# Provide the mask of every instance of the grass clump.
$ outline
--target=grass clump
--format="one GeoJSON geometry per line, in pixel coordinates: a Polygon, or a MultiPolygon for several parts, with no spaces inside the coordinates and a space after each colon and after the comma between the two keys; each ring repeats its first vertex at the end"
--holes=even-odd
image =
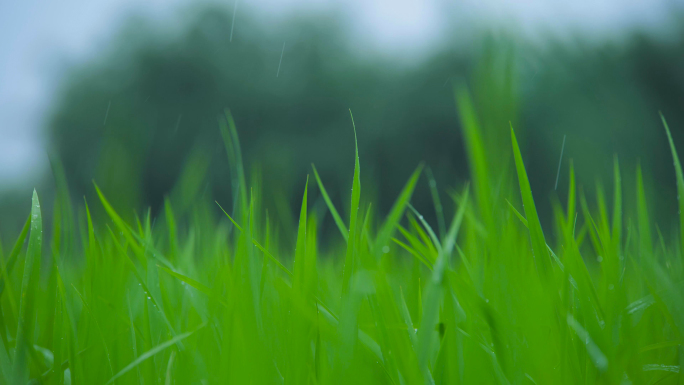
{"type": "MultiPolygon", "coordinates": [[[[294,248],[280,247],[276,226],[262,206],[262,193],[257,177],[247,184],[236,129],[229,114],[219,122],[232,168],[234,200],[226,207],[188,198],[196,189],[186,183],[166,201],[163,215],[156,220],[148,213],[129,221],[110,205],[104,192],[94,186],[107,219],[92,216],[88,204],[73,209],[59,165],[54,166],[60,192],[56,203],[49,247],[43,247],[41,208],[35,192],[30,215],[11,252],[2,255],[0,293],[0,377],[3,383],[89,384],[202,384],[225,383],[303,384],[358,383],[413,384],[495,383],[506,384],[671,384],[684,382],[684,286],[684,216],[680,217],[681,238],[668,243],[661,235],[654,241],[640,168],[637,172],[635,218],[623,214],[621,171],[616,158],[611,210],[599,188],[594,209],[577,187],[571,165],[567,204],[554,203],[553,242],[543,231],[514,129],[511,138],[517,185],[493,173],[483,136],[466,90],[456,94],[471,170],[471,184],[450,195],[454,209],[450,214],[429,171],[428,180],[437,213],[437,233],[409,201],[419,182],[423,166],[414,171],[386,217],[380,219],[362,197],[360,160],[356,152],[349,212],[344,216],[334,207],[314,166],[314,180],[340,234],[339,247],[321,257],[317,234],[322,216],[310,209],[313,183],[304,183],[294,248]]],[[[674,159],[678,193],[684,194],[684,177],[667,125],[663,119],[674,159]]]]}

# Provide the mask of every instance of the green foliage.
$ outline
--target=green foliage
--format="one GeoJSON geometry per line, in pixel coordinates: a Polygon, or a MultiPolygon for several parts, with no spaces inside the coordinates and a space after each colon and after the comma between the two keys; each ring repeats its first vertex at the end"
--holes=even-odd
{"type": "MultiPolygon", "coordinates": [[[[384,220],[364,202],[358,149],[355,154],[348,228],[327,194],[315,167],[313,172],[323,201],[317,208],[315,185],[305,181],[297,225],[284,229],[295,236],[294,247],[278,245],[275,227],[262,205],[263,192],[256,172],[248,180],[241,158],[236,127],[229,113],[219,120],[231,164],[234,193],[232,214],[189,193],[173,195],[165,201],[163,220],[151,218],[150,211],[130,221],[116,211],[98,186],[94,186],[108,219],[92,218],[88,204],[75,213],[66,192],[57,196],[60,215],[53,219],[52,247],[43,248],[41,207],[35,192],[29,219],[7,259],[2,259],[0,383],[111,384],[261,383],[266,384],[330,384],[334,383],[435,384],[499,383],[504,384],[673,384],[681,382],[684,320],[682,240],[678,236],[668,243],[650,217],[641,167],[637,169],[635,202],[623,201],[621,168],[615,157],[612,216],[599,185],[594,209],[580,189],[581,216],[576,214],[575,173],[571,163],[567,206],[554,202],[556,239],[544,235],[526,169],[515,133],[511,130],[511,146],[519,188],[492,185],[503,178],[496,170],[507,168],[486,159],[488,145],[466,90],[461,88],[457,100],[463,116],[475,188],[451,194],[454,210],[437,232],[409,201],[419,188],[422,165],[413,172],[384,220]],[[340,244],[321,252],[319,230],[325,206],[341,233],[340,244]],[[521,198],[524,210],[514,208],[521,198]]],[[[444,211],[433,175],[427,177],[437,213],[444,211]]],[[[674,145],[671,141],[678,187],[684,185],[674,145]]]]}

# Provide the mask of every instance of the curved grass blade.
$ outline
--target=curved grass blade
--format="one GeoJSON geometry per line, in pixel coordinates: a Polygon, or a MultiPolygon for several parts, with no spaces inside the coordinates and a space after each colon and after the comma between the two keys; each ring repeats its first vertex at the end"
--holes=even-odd
{"type": "Polygon", "coordinates": [[[333,218],[345,241],[347,241],[348,237],[348,231],[342,219],[337,211],[334,206],[324,186],[314,165],[312,164],[314,175],[318,185],[322,196],[330,211],[333,218]]]}
{"type": "Polygon", "coordinates": [[[391,240],[404,249],[425,265],[432,271],[433,267],[431,263],[418,252],[409,246],[400,241],[395,238],[391,238],[393,239],[391,240]]]}
{"type": "Polygon", "coordinates": [[[393,206],[385,221],[378,232],[374,246],[374,255],[379,256],[381,253],[383,247],[388,245],[394,231],[405,210],[408,205],[415,187],[418,179],[422,171],[423,166],[422,164],[418,166],[409,179],[393,206]]]}
{"type": "Polygon", "coordinates": [[[161,344],[156,346],[150,350],[142,354],[135,360],[113,376],[105,385],[113,383],[114,381],[133,369],[146,360],[152,357],[156,354],[190,336],[205,326],[207,324],[202,324],[196,329],[192,331],[181,334],[161,344]]]}
{"type": "Polygon", "coordinates": [[[534,202],[531,189],[513,127],[511,126],[511,137],[515,161],[526,220],[528,221],[529,234],[536,265],[540,274],[548,274],[550,267],[550,260],[544,236],[534,202]]]}
{"type": "MultiPolygon", "coordinates": [[[[290,276],[293,276],[293,273],[288,270],[282,263],[269,252],[258,242],[252,237],[252,243],[268,257],[282,270],[290,276]]],[[[218,202],[216,202],[217,204],[223,212],[233,224],[238,231],[242,232],[243,230],[241,226],[226,212],[218,202]]]]}
{"type": "Polygon", "coordinates": [[[444,241],[444,245],[438,256],[431,274],[431,278],[427,285],[425,299],[423,303],[423,313],[421,321],[421,325],[418,334],[418,347],[417,352],[419,363],[424,372],[428,378],[427,366],[429,353],[431,349],[432,335],[438,320],[439,304],[443,292],[442,284],[444,277],[445,271],[448,265],[448,261],[455,246],[458,233],[466,211],[468,199],[468,186],[466,187],[465,193],[458,209],[455,214],[446,237],[444,241]]]}
{"type": "Polygon", "coordinates": [[[420,213],[409,203],[408,202],[408,206],[411,211],[416,215],[423,226],[427,231],[432,241],[432,242],[436,247],[438,251],[441,250],[441,244],[438,237],[436,235],[431,227],[420,213]]]}
{"type": "Polygon", "coordinates": [[[677,154],[672,136],[668,125],[662,113],[659,113],[666,132],[672,155],[676,176],[677,189],[678,205],[680,221],[680,249],[683,254],[681,258],[684,258],[684,174],[682,170],[681,164],[677,154]]]}
{"type": "Polygon", "coordinates": [[[106,211],[120,232],[122,232],[127,241],[142,265],[146,267],[146,259],[142,257],[143,251],[138,244],[128,226],[123,219],[119,216],[100,190],[98,185],[93,181],[97,193],[100,200],[106,211]]]}
{"type": "Polygon", "coordinates": [[[608,367],[608,360],[605,355],[593,340],[589,334],[575,318],[568,314],[567,318],[567,322],[570,327],[575,333],[585,347],[590,358],[595,367],[601,372],[605,372],[608,367]]]}
{"type": "MultiPolygon", "coordinates": [[[[199,282],[189,277],[167,268],[160,265],[157,265],[158,268],[164,271],[173,277],[179,280],[196,289],[202,293],[210,297],[214,297],[214,292],[210,288],[199,282]]],[[[224,300],[218,297],[218,302],[225,307],[228,307],[224,300]]]]}

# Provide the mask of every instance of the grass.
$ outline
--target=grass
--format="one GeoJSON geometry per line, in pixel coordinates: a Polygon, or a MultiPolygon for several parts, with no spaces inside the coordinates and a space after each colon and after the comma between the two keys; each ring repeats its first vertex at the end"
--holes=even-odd
{"type": "MultiPolygon", "coordinates": [[[[577,188],[571,162],[567,204],[553,200],[554,227],[543,230],[513,127],[510,132],[514,168],[509,175],[496,175],[468,91],[458,90],[457,96],[472,180],[443,203],[435,181],[428,169],[426,184],[421,183],[422,165],[414,171],[386,217],[382,219],[362,197],[360,159],[356,151],[350,204],[344,216],[333,205],[314,166],[314,182],[303,182],[298,225],[292,231],[295,248],[280,246],[278,228],[263,206],[259,177],[247,177],[243,168],[237,130],[229,113],[219,121],[232,169],[234,199],[222,206],[198,197],[191,176],[166,200],[162,216],[155,219],[148,212],[128,218],[109,204],[105,193],[95,186],[100,202],[73,206],[58,162],[53,164],[59,188],[48,245],[43,245],[42,216],[38,195],[34,192],[29,219],[8,255],[0,251],[0,375],[3,383],[88,384],[202,384],[224,383],[313,384],[345,383],[424,384],[665,384],[684,383],[684,246],[684,216],[680,216],[678,236],[668,242],[649,216],[641,169],[636,170],[636,186],[623,186],[618,159],[615,164],[612,206],[607,204],[601,188],[593,201],[577,188]],[[414,189],[429,188],[435,205],[437,232],[410,203],[414,189]],[[340,232],[336,247],[322,253],[317,233],[323,220],[333,221],[340,232]],[[331,218],[311,208],[314,194],[321,194],[331,218]],[[634,188],[636,201],[623,203],[623,188],[634,188]],[[93,205],[103,208],[106,216],[90,215],[93,205]]],[[[669,129],[663,120],[673,155],[678,193],[684,195],[684,178],[669,129]]]]}

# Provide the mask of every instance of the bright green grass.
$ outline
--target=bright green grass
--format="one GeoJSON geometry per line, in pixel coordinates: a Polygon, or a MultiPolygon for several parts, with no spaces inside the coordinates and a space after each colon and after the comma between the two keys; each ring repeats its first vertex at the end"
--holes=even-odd
{"type": "MultiPolygon", "coordinates": [[[[11,251],[1,253],[0,376],[2,383],[107,384],[329,384],[381,383],[392,384],[671,384],[684,382],[684,273],[684,215],[679,238],[667,243],[649,217],[641,172],[637,169],[636,186],[622,186],[620,168],[616,158],[611,208],[600,189],[593,205],[577,190],[571,165],[567,204],[554,203],[553,243],[542,229],[515,134],[510,130],[514,169],[507,175],[495,175],[468,92],[458,91],[457,98],[471,170],[471,187],[466,185],[444,206],[430,172],[425,183],[419,166],[412,174],[386,218],[379,218],[363,198],[357,150],[350,203],[344,216],[334,207],[315,168],[312,179],[302,186],[302,201],[291,247],[279,246],[277,227],[261,204],[263,193],[258,178],[245,176],[236,129],[229,113],[220,123],[232,170],[235,199],[221,207],[198,196],[192,167],[165,204],[163,215],[156,220],[148,214],[129,220],[108,203],[105,193],[95,186],[100,201],[73,209],[59,163],[53,166],[59,189],[49,245],[43,247],[41,207],[35,193],[27,222],[11,251]],[[437,231],[409,204],[414,188],[429,188],[435,202],[437,231]],[[322,217],[341,231],[331,252],[319,253],[317,231],[322,217]],[[622,188],[635,189],[634,218],[623,213],[622,188]],[[331,216],[312,209],[312,197],[321,195],[331,216]],[[106,212],[106,221],[90,214],[95,204],[106,212]]],[[[678,193],[684,195],[684,177],[672,144],[678,193]]]]}

